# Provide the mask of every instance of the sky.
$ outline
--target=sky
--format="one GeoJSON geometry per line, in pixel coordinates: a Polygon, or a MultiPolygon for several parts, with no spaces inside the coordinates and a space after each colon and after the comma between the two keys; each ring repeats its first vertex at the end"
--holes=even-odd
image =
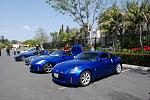
{"type": "Polygon", "coordinates": [[[22,41],[34,38],[36,30],[40,27],[42,27],[46,32],[49,35],[50,32],[59,31],[60,28],[63,23],[65,29],[68,25],[71,28],[79,27],[79,25],[75,22],[68,16],[67,16],[60,14],[53,9],[46,3],[44,2],[47,0],[0,0],[0,36],[3,35],[4,35],[5,38],[11,40],[17,40],[22,41]]]}

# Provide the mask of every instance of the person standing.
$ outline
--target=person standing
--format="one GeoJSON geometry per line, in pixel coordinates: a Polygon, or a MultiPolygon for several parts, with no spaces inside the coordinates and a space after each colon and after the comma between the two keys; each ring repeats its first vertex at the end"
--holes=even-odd
{"type": "Polygon", "coordinates": [[[6,48],[7,56],[10,56],[10,49],[8,47],[6,48]]]}
{"type": "Polygon", "coordinates": [[[69,51],[69,45],[67,43],[64,47],[64,51],[66,52],[69,51]]]}
{"type": "Polygon", "coordinates": [[[1,47],[0,49],[0,57],[1,55],[1,47]]]}
{"type": "Polygon", "coordinates": [[[40,54],[41,49],[40,45],[37,44],[36,47],[36,53],[37,55],[40,54]]]}
{"type": "Polygon", "coordinates": [[[16,55],[17,49],[16,48],[12,49],[14,50],[14,55],[16,55]]]}

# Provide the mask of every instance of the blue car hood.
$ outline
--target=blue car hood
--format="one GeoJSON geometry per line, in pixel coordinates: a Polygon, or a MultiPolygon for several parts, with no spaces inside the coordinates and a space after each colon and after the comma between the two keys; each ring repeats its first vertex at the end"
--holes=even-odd
{"type": "Polygon", "coordinates": [[[53,70],[54,71],[59,70],[65,72],[66,72],[76,67],[78,67],[80,69],[86,68],[91,66],[93,63],[92,61],[88,61],[78,60],[73,59],[75,60],[71,60],[59,63],[56,65],[55,66],[53,70]]]}
{"type": "Polygon", "coordinates": [[[82,46],[80,45],[74,45],[71,50],[71,51],[74,56],[76,56],[80,53],[83,52],[82,46]]]}
{"type": "Polygon", "coordinates": [[[31,64],[34,64],[42,60],[44,60],[48,62],[55,62],[56,63],[60,60],[58,59],[62,59],[58,56],[47,56],[43,57],[40,57],[34,60],[31,64]]]}

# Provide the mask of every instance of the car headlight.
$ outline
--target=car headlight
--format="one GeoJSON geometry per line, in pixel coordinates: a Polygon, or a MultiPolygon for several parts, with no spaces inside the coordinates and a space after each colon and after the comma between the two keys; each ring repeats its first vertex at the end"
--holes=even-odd
{"type": "Polygon", "coordinates": [[[73,67],[75,68],[71,69],[70,73],[74,74],[75,73],[80,69],[77,67],[73,67]]]}
{"type": "Polygon", "coordinates": [[[37,64],[43,64],[41,63],[45,62],[45,60],[41,60],[36,63],[37,64]]]}
{"type": "Polygon", "coordinates": [[[37,58],[30,58],[30,61],[32,61],[36,59],[37,58]]]}

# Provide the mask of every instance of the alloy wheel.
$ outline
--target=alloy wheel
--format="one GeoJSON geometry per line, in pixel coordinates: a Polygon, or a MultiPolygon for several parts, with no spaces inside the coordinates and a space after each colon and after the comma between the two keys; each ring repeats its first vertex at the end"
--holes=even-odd
{"type": "Polygon", "coordinates": [[[90,84],[91,80],[91,73],[88,71],[84,71],[80,76],[80,83],[82,86],[86,86],[90,84]]]}
{"type": "Polygon", "coordinates": [[[50,63],[46,63],[44,66],[44,70],[46,73],[50,73],[52,71],[53,65],[50,63]]]}
{"type": "Polygon", "coordinates": [[[122,69],[121,64],[117,64],[116,69],[116,73],[119,74],[120,74],[122,69]]]}

